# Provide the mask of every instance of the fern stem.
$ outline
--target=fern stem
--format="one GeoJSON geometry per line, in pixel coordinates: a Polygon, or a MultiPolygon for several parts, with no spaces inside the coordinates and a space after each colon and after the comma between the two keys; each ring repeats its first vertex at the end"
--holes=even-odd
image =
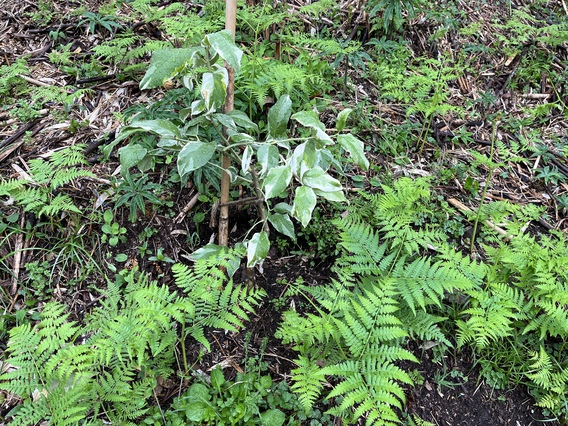
{"type": "Polygon", "coordinates": [[[492,161],[494,155],[495,147],[495,141],[497,128],[500,122],[501,121],[496,121],[493,126],[491,140],[489,159],[488,166],[488,172],[487,176],[485,180],[485,184],[482,193],[480,203],[478,207],[476,216],[474,224],[473,233],[471,238],[470,249],[470,254],[473,253],[475,241],[477,233],[478,226],[481,215],[481,209],[484,203],[492,175],[495,168],[492,161]]]}
{"type": "Polygon", "coordinates": [[[186,335],[185,328],[185,321],[186,320],[182,321],[182,326],[180,343],[181,343],[182,356],[184,371],[184,376],[188,376],[189,372],[189,367],[188,367],[186,351],[185,339],[186,335]]]}

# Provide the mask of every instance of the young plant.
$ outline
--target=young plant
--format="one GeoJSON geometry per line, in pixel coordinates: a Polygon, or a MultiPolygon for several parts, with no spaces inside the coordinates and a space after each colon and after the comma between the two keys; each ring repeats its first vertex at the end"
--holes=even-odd
{"type": "Polygon", "coordinates": [[[158,207],[162,202],[155,194],[155,192],[161,190],[162,186],[156,183],[148,182],[148,176],[144,174],[131,175],[127,170],[123,175],[123,179],[118,182],[117,189],[117,199],[115,205],[116,208],[125,205],[129,205],[129,221],[136,222],[139,210],[144,214],[146,213],[146,201],[158,207]]]}
{"type": "Polygon", "coordinates": [[[127,240],[125,235],[127,231],[125,227],[121,227],[119,223],[114,222],[114,216],[112,210],[106,210],[103,215],[104,223],[102,227],[103,234],[100,241],[104,243],[108,241],[109,244],[114,247],[120,242],[124,243],[127,240]]]}
{"type": "Polygon", "coordinates": [[[370,8],[369,15],[374,25],[373,29],[382,28],[385,33],[389,34],[393,31],[398,31],[403,25],[405,20],[414,18],[417,10],[423,5],[423,0],[373,0],[369,2],[367,7],[370,8]],[[404,17],[406,11],[407,18],[404,17]],[[380,11],[382,14],[378,15],[380,11]]]}
{"type": "MultiPolygon", "coordinates": [[[[140,84],[142,89],[157,87],[173,76],[180,76],[187,90],[198,88],[200,97],[187,108],[180,111],[180,119],[185,123],[182,127],[167,119],[134,121],[124,128],[113,144],[107,148],[107,153],[120,141],[136,133],[150,132],[161,138],[157,145],[165,153],[177,156],[177,170],[183,183],[191,177],[197,178],[205,171],[220,167],[220,156],[227,156],[238,168],[225,169],[233,183],[247,184],[255,195],[255,203],[260,206],[259,231],[255,232],[244,242],[247,249],[247,263],[250,268],[266,257],[270,246],[268,235],[270,227],[294,240],[295,236],[293,218],[305,227],[310,221],[318,199],[340,202],[346,201],[341,183],[332,174],[334,169],[338,174],[344,171],[340,157],[343,150],[350,154],[352,162],[364,169],[369,167],[362,142],[350,133],[342,133],[351,109],[344,110],[338,114],[334,138],[329,133],[314,111],[292,112],[292,100],[284,93],[266,115],[267,129],[260,129],[243,111],[220,112],[225,101],[228,78],[227,72],[221,62],[222,58],[238,73],[243,53],[234,43],[229,32],[221,31],[206,36],[199,47],[179,49],[168,49],[154,52],[150,67],[140,84]],[[289,120],[295,122],[296,132],[289,131],[289,120]]],[[[120,149],[127,150],[128,156],[121,155],[121,161],[129,167],[142,163],[148,152],[138,144],[120,149]]]]}
{"type": "Polygon", "coordinates": [[[84,19],[78,23],[78,27],[84,24],[88,24],[88,28],[93,35],[97,26],[106,29],[109,33],[113,33],[113,29],[116,30],[122,29],[122,25],[116,22],[116,17],[112,16],[102,16],[97,13],[89,11],[83,13],[84,19]]]}

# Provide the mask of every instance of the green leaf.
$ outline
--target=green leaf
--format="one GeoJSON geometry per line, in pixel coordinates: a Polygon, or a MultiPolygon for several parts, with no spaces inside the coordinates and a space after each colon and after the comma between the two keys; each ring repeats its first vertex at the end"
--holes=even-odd
{"type": "Polygon", "coordinates": [[[201,423],[205,419],[205,415],[207,408],[207,404],[200,402],[195,402],[187,405],[185,409],[185,415],[188,421],[196,422],[201,423]]]}
{"type": "Polygon", "coordinates": [[[248,143],[252,143],[256,142],[256,139],[250,135],[249,134],[240,132],[236,132],[228,130],[227,133],[231,140],[231,143],[243,145],[248,143]]]}
{"type": "Polygon", "coordinates": [[[296,189],[295,196],[292,208],[292,212],[293,216],[300,221],[303,227],[307,226],[311,219],[312,213],[316,205],[317,199],[316,195],[313,189],[309,187],[305,186],[301,186],[296,189]]]}
{"type": "Polygon", "coordinates": [[[249,131],[258,132],[258,125],[251,120],[243,111],[237,110],[234,110],[227,112],[227,115],[231,117],[236,125],[244,129],[249,131]]]}
{"type": "Polygon", "coordinates": [[[351,134],[346,134],[344,135],[338,135],[337,138],[338,143],[347,151],[348,151],[352,159],[357,165],[367,171],[369,167],[369,162],[366,157],[364,151],[364,146],[363,142],[351,134]]]}
{"type": "Polygon", "coordinates": [[[216,145],[212,143],[194,142],[188,142],[182,149],[178,155],[177,164],[178,172],[183,179],[187,174],[204,166],[211,159],[214,154],[216,149],[216,145]]]}
{"type": "Polygon", "coordinates": [[[265,412],[261,413],[261,420],[263,426],[281,426],[285,423],[286,418],[285,414],[281,411],[277,409],[270,409],[265,412]]]}
{"type": "Polygon", "coordinates": [[[330,136],[325,133],[325,126],[321,122],[316,112],[312,111],[300,111],[291,116],[291,117],[302,125],[306,127],[314,129],[315,131],[316,138],[329,144],[332,144],[333,142],[330,136]]]}
{"type": "Polygon", "coordinates": [[[229,115],[220,113],[217,113],[212,115],[212,119],[213,118],[218,121],[221,125],[227,128],[227,130],[232,132],[236,132],[236,125],[234,121],[229,115]]]}
{"type": "Polygon", "coordinates": [[[103,215],[103,219],[106,223],[110,223],[113,221],[114,217],[112,210],[105,210],[105,211],[103,215]]]}
{"type": "Polygon", "coordinates": [[[270,169],[263,183],[265,199],[267,200],[274,197],[279,195],[284,192],[290,183],[292,176],[292,171],[291,166],[287,165],[285,166],[280,166],[270,169]]]}
{"type": "Polygon", "coordinates": [[[212,370],[210,375],[211,385],[219,391],[221,387],[225,381],[225,379],[221,367],[217,367],[212,370]]]}
{"type": "Polygon", "coordinates": [[[141,90],[152,89],[163,85],[164,82],[172,77],[176,69],[184,65],[187,61],[191,59],[196,52],[203,48],[181,48],[180,49],[170,48],[161,50],[157,50],[152,53],[152,57],[150,65],[139,85],[141,90]]]}
{"type": "Polygon", "coordinates": [[[342,189],[341,183],[336,179],[332,177],[328,174],[322,169],[317,166],[306,171],[301,178],[302,184],[321,191],[328,192],[334,192],[341,191],[342,189]]]}
{"type": "Polygon", "coordinates": [[[261,176],[265,174],[269,170],[276,166],[279,161],[279,151],[277,146],[270,144],[261,144],[257,151],[257,159],[261,166],[261,176]]]}
{"type": "Polygon", "coordinates": [[[263,231],[254,234],[250,241],[246,242],[245,244],[247,251],[247,267],[250,268],[256,265],[261,263],[265,259],[268,254],[270,248],[270,244],[269,240],[268,235],[265,231],[263,231]]]}
{"type": "Polygon", "coordinates": [[[268,220],[276,230],[280,233],[289,237],[295,241],[296,239],[293,222],[288,214],[274,213],[269,216],[268,220]]]}
{"type": "Polygon", "coordinates": [[[243,55],[243,51],[234,43],[232,33],[228,30],[223,30],[218,32],[205,36],[206,42],[208,42],[213,49],[237,72],[239,71],[241,59],[243,55]]]}
{"type": "Polygon", "coordinates": [[[288,95],[283,95],[271,108],[268,114],[268,131],[271,136],[275,138],[286,136],[287,125],[291,115],[292,107],[292,101],[288,95]]]}
{"type": "Polygon", "coordinates": [[[120,158],[120,162],[123,170],[127,170],[132,167],[136,166],[147,154],[147,149],[142,146],[138,144],[131,144],[126,146],[119,149],[118,151],[120,158]]]}
{"type": "Polygon", "coordinates": [[[341,132],[345,128],[346,122],[348,117],[352,111],[352,109],[350,108],[346,108],[339,113],[336,120],[336,128],[337,132],[341,132]]]}
{"type": "Polygon", "coordinates": [[[281,202],[277,204],[276,204],[273,209],[276,213],[285,214],[292,214],[292,206],[286,203],[282,202],[281,202]]]}

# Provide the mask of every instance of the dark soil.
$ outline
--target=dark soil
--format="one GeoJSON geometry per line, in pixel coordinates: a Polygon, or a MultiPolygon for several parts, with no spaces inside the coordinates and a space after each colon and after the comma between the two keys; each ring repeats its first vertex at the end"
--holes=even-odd
{"type": "Polygon", "coordinates": [[[441,426],[468,426],[499,425],[526,426],[539,424],[545,419],[540,410],[533,407],[533,400],[522,386],[505,390],[497,390],[482,381],[478,382],[479,369],[475,367],[471,358],[468,354],[460,354],[456,357],[444,356],[443,361],[435,362],[431,359],[431,351],[424,351],[416,347],[416,355],[422,354],[417,370],[424,378],[424,382],[407,392],[407,412],[419,415],[422,419],[441,426]]]}

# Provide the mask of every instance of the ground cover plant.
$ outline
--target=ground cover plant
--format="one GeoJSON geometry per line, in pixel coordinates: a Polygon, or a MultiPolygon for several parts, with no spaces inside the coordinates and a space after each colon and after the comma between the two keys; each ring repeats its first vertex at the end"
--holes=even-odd
{"type": "Polygon", "coordinates": [[[494,425],[566,424],[568,413],[568,249],[565,226],[568,213],[567,110],[568,25],[563,1],[506,2],[416,1],[239,1],[235,37],[225,30],[225,1],[172,2],[107,0],[85,2],[8,2],[0,13],[0,286],[3,312],[0,327],[0,422],[8,424],[291,425],[365,424],[370,425],[494,425]],[[219,210],[229,209],[229,247],[217,243],[219,210]],[[221,201],[223,157],[231,159],[229,201],[221,201]],[[235,71],[233,111],[224,107],[231,90],[229,66],[235,71]]]}

